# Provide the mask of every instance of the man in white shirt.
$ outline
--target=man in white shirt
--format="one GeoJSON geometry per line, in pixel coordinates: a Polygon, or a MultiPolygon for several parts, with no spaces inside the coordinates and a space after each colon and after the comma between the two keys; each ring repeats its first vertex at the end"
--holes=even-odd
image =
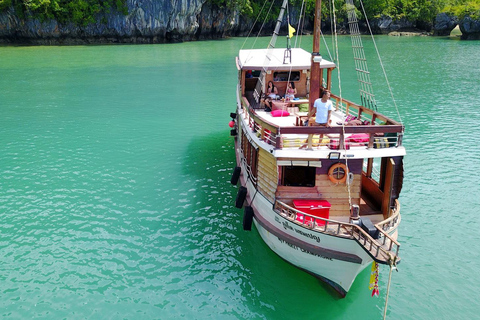
{"type": "Polygon", "coordinates": [[[312,114],[316,114],[315,122],[308,122],[312,124],[312,125],[329,127],[331,113],[333,109],[333,105],[330,99],[330,91],[324,90],[321,95],[321,97],[315,100],[313,107],[309,114],[309,121],[312,114]]]}

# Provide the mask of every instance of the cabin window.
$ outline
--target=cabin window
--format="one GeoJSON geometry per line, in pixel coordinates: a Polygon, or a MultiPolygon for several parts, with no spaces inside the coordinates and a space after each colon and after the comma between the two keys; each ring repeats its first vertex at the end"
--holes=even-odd
{"type": "Polygon", "coordinates": [[[300,72],[298,71],[294,71],[292,72],[274,72],[274,81],[278,82],[283,81],[299,81],[300,79],[300,72]]]}
{"type": "Polygon", "coordinates": [[[315,181],[316,169],[315,167],[299,166],[283,166],[282,169],[282,185],[285,186],[311,187],[315,187],[315,181]]]}

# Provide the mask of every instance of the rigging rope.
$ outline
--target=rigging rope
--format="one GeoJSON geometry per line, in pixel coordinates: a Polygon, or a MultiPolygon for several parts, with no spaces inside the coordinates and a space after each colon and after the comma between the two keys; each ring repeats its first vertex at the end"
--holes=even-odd
{"type": "MultiPolygon", "coordinates": [[[[305,4],[305,0],[302,1],[302,2],[298,20],[297,30],[296,32],[295,39],[294,48],[297,48],[297,42],[300,37],[301,40],[302,31],[302,27],[301,29],[302,23],[302,16],[304,19],[305,11],[304,13],[305,4]]],[[[288,75],[287,84],[287,88],[291,78],[291,74],[293,66],[291,63],[288,75]]],[[[286,27],[290,28],[290,25],[288,8],[287,6],[287,20],[288,26],[286,27]]],[[[290,42],[290,39],[286,40],[290,42]]],[[[291,55],[290,58],[291,60],[291,55]]]]}
{"type": "Polygon", "coordinates": [[[355,12],[355,7],[352,0],[345,0],[348,16],[348,20],[354,58],[361,99],[362,105],[371,109],[377,111],[377,107],[370,78],[370,74],[368,70],[366,58],[363,45],[360,34],[357,16],[355,12]]]}
{"type": "Polygon", "coordinates": [[[281,23],[282,22],[284,13],[287,6],[288,0],[284,0],[281,8],[273,34],[268,46],[267,51],[263,65],[262,71],[255,87],[253,95],[256,102],[259,103],[262,95],[263,89],[265,86],[265,78],[267,71],[267,67],[272,59],[271,54],[272,51],[275,47],[276,40],[278,35],[281,23]]]}
{"type": "MultiPolygon", "coordinates": [[[[335,43],[335,48],[337,60],[338,79],[339,89],[339,99],[340,97],[339,105],[341,106],[343,105],[342,90],[341,81],[340,64],[338,44],[338,37],[336,25],[336,16],[335,12],[336,10],[334,1],[332,0],[333,23],[335,43]]],[[[351,183],[349,182],[348,171],[348,159],[349,158],[345,157],[345,164],[347,168],[345,175],[347,175],[347,180],[346,185],[348,193],[349,207],[351,211],[352,206],[351,187],[351,183]]],[[[345,149],[347,148],[345,138],[346,133],[345,132],[345,121],[342,121],[342,130],[343,144],[345,149]]],[[[340,140],[339,143],[340,145],[340,140]]]]}
{"type": "Polygon", "coordinates": [[[398,105],[397,107],[396,101],[393,95],[393,92],[390,85],[381,57],[372,32],[365,10],[362,0],[360,0],[361,8],[362,6],[362,11],[366,21],[376,52],[379,59],[382,70],[392,99],[398,116],[401,124],[403,125],[403,122],[399,112],[398,105]]]}
{"type": "Polygon", "coordinates": [[[386,319],[387,309],[389,294],[390,287],[392,274],[393,269],[396,269],[395,264],[395,260],[392,260],[392,257],[390,260],[389,266],[390,264],[390,269],[388,282],[386,295],[386,299],[385,303],[383,319],[385,320],[386,319]]]}
{"type": "MultiPolygon", "coordinates": [[[[334,58],[331,53],[329,49],[324,35],[322,31],[320,30],[323,41],[328,54],[331,61],[335,61],[334,58]]],[[[333,37],[332,38],[333,40],[333,37]]]]}
{"type": "MultiPolygon", "coordinates": [[[[266,4],[267,4],[268,0],[265,0],[264,4],[263,5],[252,26],[248,33],[242,46],[241,49],[243,49],[246,43],[246,42],[250,36],[260,16],[264,9],[266,4]]],[[[261,26],[253,45],[255,44],[257,39],[258,39],[259,35],[265,24],[265,20],[266,21],[265,19],[261,26]]],[[[273,2],[272,2],[269,9],[267,13],[267,15],[268,17],[268,13],[271,11],[273,4],[273,2]]]]}

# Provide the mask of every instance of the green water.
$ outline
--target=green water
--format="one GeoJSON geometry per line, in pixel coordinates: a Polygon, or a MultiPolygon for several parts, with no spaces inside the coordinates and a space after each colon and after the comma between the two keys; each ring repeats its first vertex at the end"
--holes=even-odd
{"type": "MultiPolygon", "coordinates": [[[[256,232],[243,232],[241,224],[242,212],[233,206],[236,189],[228,183],[234,163],[233,142],[229,135],[229,113],[235,109],[236,68],[234,58],[245,39],[162,45],[67,47],[0,47],[0,317],[8,319],[78,319],[382,319],[388,275],[388,268],[380,268],[380,298],[370,298],[368,269],[359,275],[346,299],[340,299],[324,285],[280,259],[265,246],[256,232]]],[[[393,274],[388,310],[388,319],[453,319],[478,317],[480,232],[478,170],[480,166],[478,125],[480,100],[480,43],[428,38],[382,37],[376,38],[406,129],[405,183],[401,197],[402,221],[400,232],[402,262],[393,274]]],[[[356,81],[346,79],[354,73],[347,70],[353,64],[342,58],[340,62],[343,95],[357,102],[356,81]]],[[[389,94],[382,86],[376,93],[381,111],[398,119],[396,109],[385,102],[389,94]]],[[[349,38],[341,37],[339,51],[351,55],[349,38]]],[[[370,63],[374,84],[381,81],[374,76],[382,70],[370,63]]],[[[304,38],[301,45],[310,50],[311,38],[304,38]]],[[[269,39],[259,39],[257,46],[263,47],[269,39]]],[[[375,52],[370,43],[365,43],[368,52],[375,52]]]]}

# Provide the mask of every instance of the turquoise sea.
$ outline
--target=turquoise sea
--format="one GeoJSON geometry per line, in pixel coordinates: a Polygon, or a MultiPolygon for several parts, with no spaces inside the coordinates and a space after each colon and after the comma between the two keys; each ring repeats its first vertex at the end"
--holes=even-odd
{"type": "MultiPolygon", "coordinates": [[[[233,206],[237,188],[228,183],[234,166],[233,140],[229,135],[229,113],[235,110],[236,67],[234,58],[246,39],[238,38],[225,40],[158,45],[130,45],[47,47],[0,47],[0,318],[10,319],[382,319],[389,269],[380,268],[380,297],[370,297],[368,269],[359,275],[346,298],[341,299],[318,280],[283,261],[266,247],[256,231],[242,231],[242,212],[233,206]]],[[[377,43],[406,131],[405,181],[401,196],[402,216],[400,235],[402,261],[397,272],[393,272],[387,315],[387,319],[478,319],[480,282],[478,267],[480,260],[479,134],[480,104],[480,43],[446,38],[377,36],[377,43]]],[[[347,57],[340,60],[342,91],[347,98],[358,102],[356,79],[347,57]]],[[[385,86],[376,91],[379,110],[398,119],[385,86]]],[[[340,37],[339,52],[351,57],[350,38],[340,37]]],[[[375,85],[382,70],[373,58],[369,66],[375,85]]],[[[304,37],[301,45],[310,51],[312,38],[304,37]]],[[[367,54],[375,51],[368,39],[364,38],[367,54]]],[[[269,39],[259,38],[255,46],[264,48],[269,39]]],[[[248,40],[244,48],[250,48],[254,40],[248,40]]]]}

